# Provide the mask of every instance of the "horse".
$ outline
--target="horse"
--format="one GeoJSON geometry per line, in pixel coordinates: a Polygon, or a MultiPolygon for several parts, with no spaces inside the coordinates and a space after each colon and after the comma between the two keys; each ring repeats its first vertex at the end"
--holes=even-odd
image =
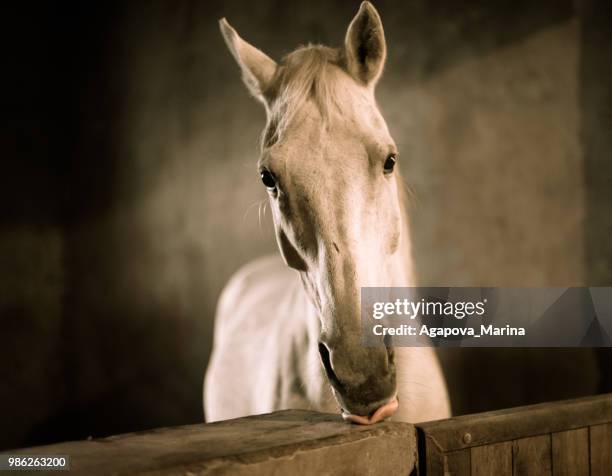
{"type": "Polygon", "coordinates": [[[399,171],[399,153],[375,100],[375,89],[386,60],[386,42],[380,15],[370,2],[363,2],[349,25],[341,49],[315,45],[301,46],[278,63],[243,39],[224,18],[219,21],[221,33],[240,70],[247,89],[266,108],[266,120],[257,167],[267,193],[280,255],[265,257],[247,264],[230,279],[220,296],[217,308],[212,354],[204,381],[204,412],[208,422],[292,408],[341,413],[345,420],[359,424],[372,424],[387,418],[412,423],[449,417],[450,405],[444,378],[435,351],[429,347],[364,346],[361,342],[360,289],[367,286],[415,286],[406,193],[399,171]]]}

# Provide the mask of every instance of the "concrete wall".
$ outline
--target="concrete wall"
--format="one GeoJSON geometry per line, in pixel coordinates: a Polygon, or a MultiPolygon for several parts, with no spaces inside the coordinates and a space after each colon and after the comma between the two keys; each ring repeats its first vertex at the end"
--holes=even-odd
{"type": "MultiPolygon", "coordinates": [[[[201,382],[210,349],[215,303],[222,286],[238,267],[260,254],[276,251],[268,217],[259,222],[258,205],[265,196],[255,171],[257,139],[264,122],[263,110],[245,91],[236,68],[219,35],[215,20],[226,15],[243,36],[276,58],[307,41],[338,45],[358,3],[300,2],[183,2],[67,4],[23,10],[6,16],[8,86],[4,90],[0,151],[4,173],[0,175],[0,199],[9,206],[0,218],[0,314],[6,345],[0,352],[9,365],[2,366],[0,404],[4,410],[0,448],[197,421],[201,418],[201,382]]],[[[400,148],[404,174],[419,199],[412,212],[417,270],[422,281],[434,284],[565,285],[585,283],[596,271],[597,283],[611,283],[610,252],[605,246],[610,193],[595,171],[607,170],[607,134],[599,118],[608,114],[598,105],[610,95],[595,42],[611,43],[604,24],[593,37],[570,1],[518,2],[384,2],[376,2],[385,23],[389,47],[388,67],[379,89],[380,104],[400,148]]],[[[593,392],[597,387],[595,365],[592,352],[480,351],[444,354],[456,412],[474,411],[593,392]]],[[[598,13],[590,13],[584,21],[598,23],[598,13]]],[[[600,2],[585,4],[596,11],[600,2]]]]}
{"type": "MultiPolygon", "coordinates": [[[[580,12],[584,25],[581,36],[580,87],[580,100],[582,117],[581,136],[583,144],[586,200],[585,229],[586,281],[593,285],[609,285],[612,281],[612,211],[612,133],[612,87],[612,62],[608,61],[612,54],[612,31],[610,19],[612,19],[612,3],[595,0],[581,2],[580,12]]],[[[598,351],[599,364],[602,374],[602,390],[612,393],[612,348],[598,351]]]]}
{"type": "MultiPolygon", "coordinates": [[[[580,139],[579,72],[580,25],[578,19],[570,19],[541,29],[490,53],[470,57],[404,90],[413,122],[407,136],[414,157],[410,157],[408,181],[412,180],[418,201],[413,211],[416,273],[425,285],[577,286],[585,284],[584,228],[585,210],[584,163],[580,139]]],[[[442,349],[442,356],[455,412],[464,413],[515,405],[519,402],[541,401],[587,394],[598,389],[597,360],[590,350],[546,351],[511,349],[442,349]],[[494,383],[486,392],[482,392],[482,382],[494,383]]]]}

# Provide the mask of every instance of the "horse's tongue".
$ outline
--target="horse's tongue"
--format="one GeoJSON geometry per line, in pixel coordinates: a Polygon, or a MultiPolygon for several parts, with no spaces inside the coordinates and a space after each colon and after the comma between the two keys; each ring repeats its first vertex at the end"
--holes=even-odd
{"type": "Polygon", "coordinates": [[[391,416],[395,413],[398,408],[399,404],[397,397],[395,397],[387,403],[376,410],[372,416],[368,417],[360,416],[347,413],[342,413],[343,418],[348,421],[358,424],[365,425],[370,425],[382,421],[391,416]]]}

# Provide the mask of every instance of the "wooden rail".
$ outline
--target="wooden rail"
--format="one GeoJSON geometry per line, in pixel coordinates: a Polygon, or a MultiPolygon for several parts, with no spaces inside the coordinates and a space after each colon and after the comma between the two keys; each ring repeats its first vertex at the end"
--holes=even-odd
{"type": "Polygon", "coordinates": [[[216,423],[167,428],[86,441],[71,442],[19,450],[10,453],[44,455],[70,455],[71,473],[93,475],[106,474],[239,475],[355,475],[496,475],[575,475],[612,476],[612,394],[579,399],[514,408],[413,425],[405,423],[387,422],[368,427],[346,424],[339,416],[299,410],[285,411],[216,423]]]}
{"type": "Polygon", "coordinates": [[[339,416],[299,410],[291,410],[215,423],[161,429],[86,441],[70,442],[26,449],[11,453],[46,455],[69,455],[71,460],[71,474],[96,475],[309,475],[342,474],[386,475],[410,474],[415,466],[417,451],[415,430],[411,424],[389,422],[367,427],[347,424],[339,416]]]}

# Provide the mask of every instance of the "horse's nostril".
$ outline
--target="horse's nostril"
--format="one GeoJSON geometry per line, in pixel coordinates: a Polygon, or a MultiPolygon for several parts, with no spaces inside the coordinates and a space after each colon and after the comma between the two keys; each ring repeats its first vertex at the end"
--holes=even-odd
{"type": "Polygon", "coordinates": [[[384,346],[388,348],[392,347],[393,343],[392,340],[392,336],[391,336],[387,334],[383,337],[383,342],[384,346]]]}
{"type": "Polygon", "coordinates": [[[387,352],[388,361],[390,364],[394,363],[394,348],[392,347],[388,347],[386,348],[387,352]]]}
{"type": "Polygon", "coordinates": [[[330,352],[326,345],[321,342],[319,342],[318,347],[322,362],[325,368],[326,372],[331,373],[333,373],[333,370],[331,366],[330,352]]]}
{"type": "Polygon", "coordinates": [[[342,386],[332,367],[331,362],[330,352],[325,343],[319,342],[318,348],[324,368],[329,379],[334,384],[338,387],[342,386]]]}
{"type": "Polygon", "coordinates": [[[383,337],[383,342],[386,349],[387,355],[387,360],[388,364],[393,364],[394,360],[394,349],[392,346],[392,340],[390,336],[389,335],[385,335],[384,339],[383,337]]]}

